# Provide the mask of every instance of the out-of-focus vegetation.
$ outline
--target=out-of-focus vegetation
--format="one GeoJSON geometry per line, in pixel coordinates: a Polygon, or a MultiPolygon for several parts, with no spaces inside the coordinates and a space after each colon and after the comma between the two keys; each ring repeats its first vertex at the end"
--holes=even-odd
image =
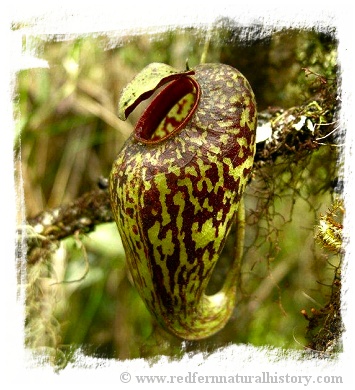
{"type": "MultiPolygon", "coordinates": [[[[315,225],[333,201],[339,148],[326,145],[317,151],[304,153],[299,157],[285,156],[257,168],[245,196],[247,216],[246,247],[237,304],[233,317],[222,331],[208,339],[197,342],[184,342],[168,334],[157,325],[146,309],[131,282],[125,266],[125,257],[117,230],[113,223],[98,226],[92,234],[65,239],[52,257],[27,267],[26,294],[26,346],[32,350],[45,353],[57,364],[65,364],[77,348],[90,355],[121,359],[154,358],[165,355],[177,358],[186,352],[211,351],[231,343],[248,343],[258,346],[269,345],[286,349],[303,349],[307,345],[306,332],[307,322],[300,311],[323,307],[329,298],[335,271],[340,259],[315,242],[315,225]]],[[[181,69],[198,64],[205,44],[206,33],[192,28],[158,35],[142,35],[133,37],[89,36],[63,41],[43,40],[39,37],[28,37],[28,44],[37,45],[42,58],[48,61],[49,68],[23,70],[18,74],[16,106],[18,121],[14,144],[17,157],[17,170],[21,168],[27,217],[32,217],[41,211],[73,200],[97,186],[99,176],[107,177],[116,155],[133,128],[139,114],[134,112],[126,123],[117,119],[117,104],[120,91],[143,67],[153,62],[163,62],[181,69]]],[[[336,42],[331,35],[312,31],[282,31],[267,37],[248,41],[239,38],[240,28],[227,25],[213,31],[206,62],[223,62],[236,67],[248,78],[255,92],[260,112],[270,106],[286,108],[302,104],[316,93],[314,74],[306,74],[305,67],[336,86],[336,42]]],[[[234,244],[231,236],[215,273],[212,291],[223,279],[234,244]]]]}

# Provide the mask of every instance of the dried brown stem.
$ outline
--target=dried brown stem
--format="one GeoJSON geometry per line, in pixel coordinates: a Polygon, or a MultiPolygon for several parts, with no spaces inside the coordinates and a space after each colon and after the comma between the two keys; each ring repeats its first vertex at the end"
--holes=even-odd
{"type": "Polygon", "coordinates": [[[96,189],[92,191],[84,194],[79,198],[70,204],[64,205],[54,209],[43,211],[35,217],[28,220],[26,226],[19,231],[21,237],[22,230],[25,229],[27,237],[27,262],[31,264],[35,263],[48,256],[57,246],[60,240],[78,233],[88,233],[94,230],[97,225],[104,223],[113,221],[108,193],[108,190],[96,189]]]}

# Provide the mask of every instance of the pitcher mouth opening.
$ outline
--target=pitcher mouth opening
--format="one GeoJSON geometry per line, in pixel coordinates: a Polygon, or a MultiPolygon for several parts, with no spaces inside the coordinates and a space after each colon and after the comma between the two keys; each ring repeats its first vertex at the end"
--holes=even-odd
{"type": "Polygon", "coordinates": [[[200,88],[198,83],[192,78],[187,76],[171,81],[153,100],[145,110],[136,125],[134,132],[134,136],[137,141],[147,144],[152,144],[161,142],[175,134],[183,128],[190,119],[197,107],[200,97],[200,88]]]}

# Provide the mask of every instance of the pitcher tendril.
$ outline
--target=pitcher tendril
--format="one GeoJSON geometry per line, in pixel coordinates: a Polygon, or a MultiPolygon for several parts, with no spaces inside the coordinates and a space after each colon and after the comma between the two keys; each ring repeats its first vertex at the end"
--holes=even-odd
{"type": "Polygon", "coordinates": [[[246,78],[237,70],[227,65],[204,63],[182,73],[164,64],[151,64],[140,72],[123,91],[120,99],[119,110],[121,119],[125,119],[141,101],[148,98],[159,88],[164,87],[148,106],[138,121],[133,133],[120,151],[110,173],[109,182],[110,197],[114,216],[125,250],[128,268],[138,292],[149,310],[162,326],[180,338],[193,340],[208,337],[222,329],[233,312],[243,246],[244,234],[242,195],[251,173],[255,153],[256,105],[253,92],[246,78]],[[206,295],[206,289],[233,222],[238,219],[236,256],[222,289],[214,295],[206,295]]]}

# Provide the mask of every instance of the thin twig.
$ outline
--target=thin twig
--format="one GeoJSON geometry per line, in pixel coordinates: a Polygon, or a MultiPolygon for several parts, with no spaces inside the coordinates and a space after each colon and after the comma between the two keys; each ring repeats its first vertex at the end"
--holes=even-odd
{"type": "Polygon", "coordinates": [[[90,269],[88,256],[87,253],[85,246],[81,240],[79,236],[79,232],[74,233],[74,237],[78,245],[82,251],[85,262],[85,268],[84,272],[82,276],[76,279],[72,280],[63,280],[59,282],[54,282],[50,284],[51,286],[61,284],[68,284],[80,282],[84,280],[88,273],[90,269]]]}

